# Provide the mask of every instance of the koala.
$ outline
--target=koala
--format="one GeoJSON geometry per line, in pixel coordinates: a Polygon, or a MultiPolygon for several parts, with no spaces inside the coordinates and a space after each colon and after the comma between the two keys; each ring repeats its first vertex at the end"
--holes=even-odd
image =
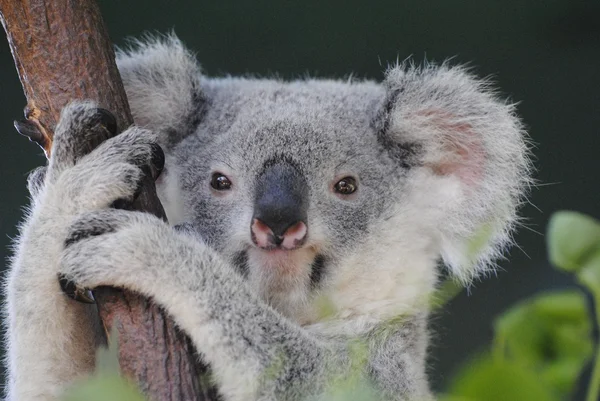
{"type": "Polygon", "coordinates": [[[7,400],[49,401],[58,399],[68,384],[94,370],[95,349],[102,341],[94,306],[73,299],[98,286],[116,286],[140,293],[156,301],[191,339],[199,356],[209,367],[222,400],[302,400],[326,394],[333,380],[355,374],[373,386],[382,400],[433,400],[427,381],[428,314],[443,264],[454,278],[466,284],[492,269],[508,246],[531,178],[527,136],[513,105],[501,99],[488,81],[475,78],[466,68],[447,64],[397,64],[386,71],[384,81],[308,79],[288,80],[235,77],[212,78],[203,75],[193,54],[173,35],[145,39],[118,53],[117,61],[136,124],[117,136],[111,116],[90,102],[73,102],[62,111],[48,166],[35,171],[29,179],[32,202],[18,237],[6,282],[7,400]],[[128,208],[138,195],[141,180],[151,174],[170,222],[128,208]],[[361,344],[366,352],[357,367],[351,344],[361,344]]]}

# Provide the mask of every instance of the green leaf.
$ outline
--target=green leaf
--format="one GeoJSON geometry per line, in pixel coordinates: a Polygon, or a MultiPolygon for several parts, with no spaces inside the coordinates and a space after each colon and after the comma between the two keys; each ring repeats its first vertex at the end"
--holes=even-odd
{"type": "Polygon", "coordinates": [[[116,329],[116,325],[114,325],[108,340],[108,347],[98,347],[96,354],[96,363],[95,372],[98,374],[118,375],[120,372],[120,366],[118,358],[118,332],[116,329]]]}
{"type": "Polygon", "coordinates": [[[489,356],[483,356],[469,363],[461,372],[450,387],[450,391],[444,400],[482,401],[557,401],[558,397],[554,395],[545,383],[540,380],[538,375],[516,363],[503,360],[493,359],[489,356]]]}
{"type": "Polygon", "coordinates": [[[116,374],[110,375],[100,374],[85,380],[75,385],[70,389],[66,393],[62,400],[67,401],[146,401],[142,394],[130,383],[116,374]]]}
{"type": "Polygon", "coordinates": [[[318,317],[320,320],[324,320],[328,319],[332,317],[337,313],[337,309],[332,299],[325,295],[321,295],[315,300],[318,317]]]}
{"type": "Polygon", "coordinates": [[[596,299],[600,299],[600,252],[597,252],[596,254],[586,260],[586,262],[580,269],[577,273],[577,277],[578,281],[589,289],[592,293],[596,299]]]}
{"type": "Polygon", "coordinates": [[[596,257],[600,252],[600,223],[596,220],[590,217],[580,213],[568,211],[562,211],[554,214],[549,222],[548,231],[548,242],[549,256],[552,263],[563,270],[570,272],[576,272],[583,266],[589,263],[590,259],[596,257]]]}
{"type": "Polygon", "coordinates": [[[497,318],[494,323],[495,337],[494,356],[516,363],[540,376],[540,381],[544,383],[556,393],[564,397],[570,394],[582,369],[593,353],[593,345],[591,337],[591,323],[585,297],[581,291],[567,291],[544,293],[519,303],[497,318]]]}
{"type": "Polygon", "coordinates": [[[308,397],[303,401],[369,401],[378,400],[377,392],[371,383],[363,378],[354,377],[350,377],[345,380],[337,382],[326,390],[325,394],[315,397],[308,397]]]}
{"type": "Polygon", "coordinates": [[[108,340],[109,347],[99,347],[96,354],[96,368],[93,375],[76,383],[66,391],[62,401],[147,401],[141,393],[133,384],[120,376],[120,368],[118,358],[118,333],[113,324],[113,328],[108,340]]]}
{"type": "Polygon", "coordinates": [[[464,288],[462,284],[453,279],[446,279],[433,294],[430,301],[431,310],[435,310],[442,307],[449,302],[459,294],[464,288]]]}
{"type": "Polygon", "coordinates": [[[469,240],[466,245],[466,253],[467,257],[471,264],[475,264],[483,250],[490,244],[490,241],[494,233],[497,231],[491,223],[489,223],[481,226],[469,240]]]}

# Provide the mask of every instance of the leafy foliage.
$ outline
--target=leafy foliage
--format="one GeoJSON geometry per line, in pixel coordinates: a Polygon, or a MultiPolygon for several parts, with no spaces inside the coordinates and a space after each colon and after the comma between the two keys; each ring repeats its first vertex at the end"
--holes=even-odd
{"type": "Polygon", "coordinates": [[[496,340],[493,351],[499,358],[537,373],[537,380],[563,398],[571,393],[585,363],[589,360],[593,350],[591,335],[591,327],[584,295],[577,290],[542,294],[514,307],[497,319],[495,324],[496,340]]]}
{"type": "Polygon", "coordinates": [[[452,396],[443,397],[443,401],[472,401],[476,400],[495,401],[554,401],[559,399],[540,381],[535,373],[523,366],[504,359],[497,360],[487,355],[470,362],[456,380],[451,389],[452,396]]]}
{"type": "MultiPolygon", "coordinates": [[[[585,291],[578,289],[542,293],[519,303],[496,319],[494,326],[495,338],[490,350],[465,366],[455,379],[444,401],[505,400],[517,401],[521,400],[534,401],[567,400],[571,398],[576,384],[586,364],[595,359],[586,401],[598,401],[600,394],[600,357],[593,355],[597,345],[593,343],[591,334],[593,326],[599,319],[588,310],[585,291]]],[[[592,218],[575,212],[563,212],[555,213],[549,224],[547,239],[550,259],[557,268],[573,275],[593,298],[597,312],[600,301],[600,223],[592,218]]]]}

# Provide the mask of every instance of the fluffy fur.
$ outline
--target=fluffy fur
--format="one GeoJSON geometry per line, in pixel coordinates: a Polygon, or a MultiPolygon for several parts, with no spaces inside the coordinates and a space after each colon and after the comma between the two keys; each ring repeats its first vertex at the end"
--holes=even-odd
{"type": "Polygon", "coordinates": [[[202,358],[209,363],[224,400],[302,399],[325,392],[330,380],[355,368],[349,344],[365,343],[367,352],[361,375],[372,382],[383,398],[399,400],[430,400],[425,368],[429,299],[437,284],[437,264],[442,259],[458,279],[466,282],[487,269],[509,241],[529,174],[525,134],[512,106],[499,99],[489,85],[460,67],[399,65],[387,70],[385,82],[319,80],[285,81],[247,78],[210,78],[202,75],[195,59],[174,36],[139,41],[131,50],[119,52],[118,63],[137,125],[84,156],[79,141],[100,142],[91,104],[74,104],[63,111],[47,174],[37,173],[30,181],[33,206],[22,228],[7,283],[9,400],[55,400],[64,387],[93,368],[98,321],[89,308],[62,295],[57,279],[59,272],[85,288],[107,285],[126,287],[154,298],[190,337],[202,358]],[[308,240],[299,250],[269,252],[254,246],[250,233],[258,177],[273,164],[291,166],[307,182],[308,240]],[[166,150],[166,166],[156,185],[172,225],[186,222],[184,230],[177,230],[150,215],[109,208],[116,199],[132,199],[147,164],[151,162],[153,140],[166,150]],[[349,175],[357,179],[358,192],[343,197],[333,191],[336,182],[349,175]],[[209,184],[214,172],[226,175],[233,185],[229,191],[217,192],[209,184]]]}

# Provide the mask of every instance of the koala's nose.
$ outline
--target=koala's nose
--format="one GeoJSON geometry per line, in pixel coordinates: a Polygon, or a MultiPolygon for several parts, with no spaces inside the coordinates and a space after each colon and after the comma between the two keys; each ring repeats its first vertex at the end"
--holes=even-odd
{"type": "Polygon", "coordinates": [[[284,231],[275,231],[266,224],[260,220],[255,218],[251,228],[253,241],[258,246],[264,249],[271,249],[279,247],[286,250],[291,250],[297,248],[303,244],[307,233],[307,227],[305,223],[300,221],[292,225],[284,231]]]}
{"type": "Polygon", "coordinates": [[[266,167],[262,174],[258,177],[255,196],[254,213],[251,225],[251,234],[253,242],[261,248],[270,249],[278,247],[285,249],[293,249],[302,245],[306,238],[308,230],[307,224],[308,194],[308,186],[302,174],[293,166],[288,163],[281,162],[266,167]]]}

